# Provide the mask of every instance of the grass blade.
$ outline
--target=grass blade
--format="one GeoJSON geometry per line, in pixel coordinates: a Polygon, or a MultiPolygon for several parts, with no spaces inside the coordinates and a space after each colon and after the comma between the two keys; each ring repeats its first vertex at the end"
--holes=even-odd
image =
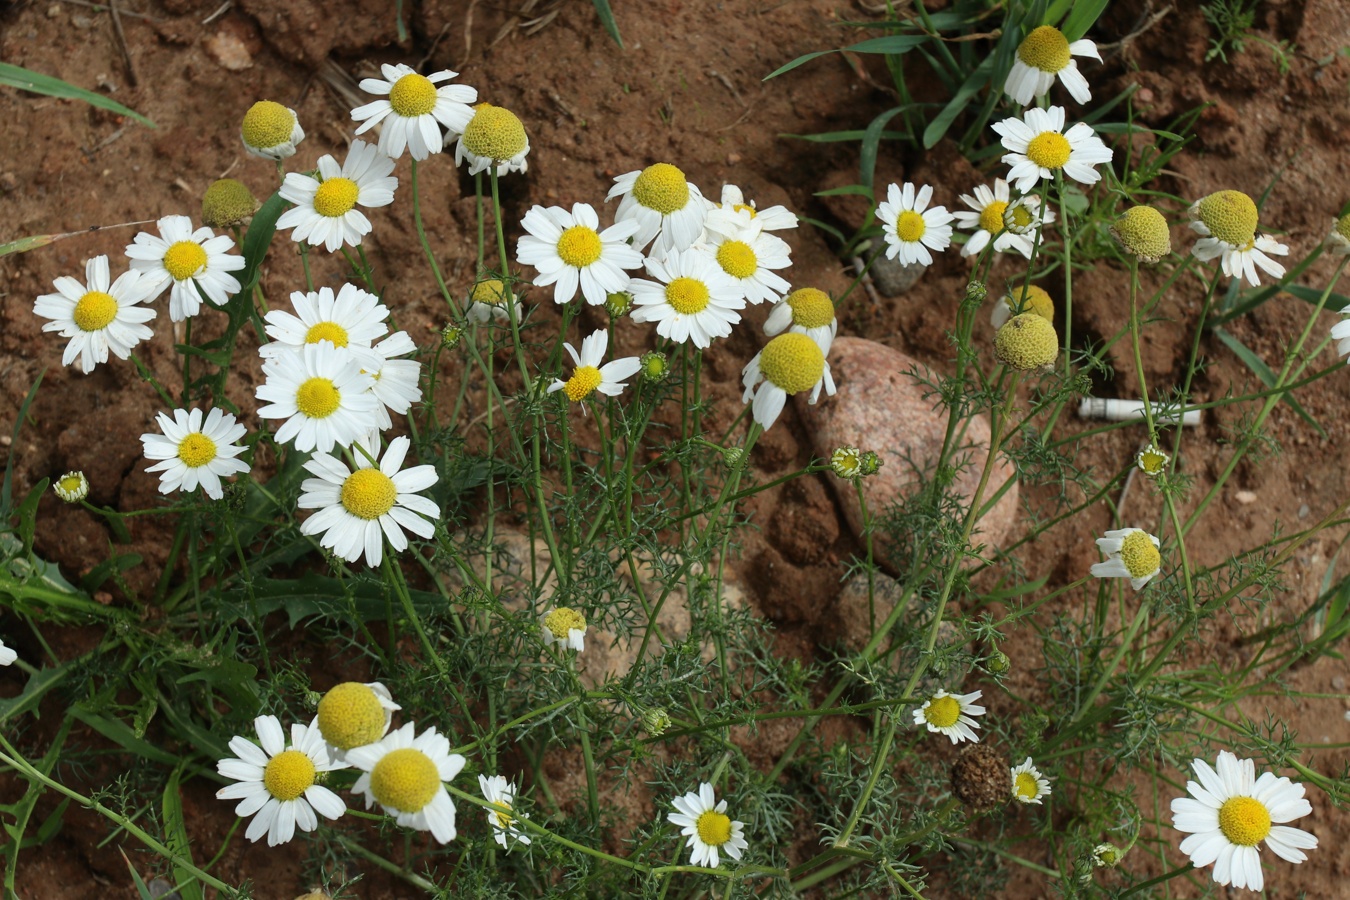
{"type": "Polygon", "coordinates": [[[65,99],[80,100],[96,107],[108,110],[134,119],[147,127],[156,128],[155,123],[146,117],[107,97],[70,84],[58,78],[6,63],[0,63],[0,84],[35,93],[65,99]]]}
{"type": "Polygon", "coordinates": [[[593,0],[594,6],[604,29],[621,49],[625,49],[609,0],[593,0]]]}
{"type": "MultiPolygon", "coordinates": [[[[1233,335],[1221,328],[1215,327],[1213,332],[1262,382],[1267,387],[1275,387],[1276,377],[1264,361],[1233,335]]],[[[1292,395],[1284,394],[1281,398],[1302,418],[1316,430],[1323,439],[1328,439],[1328,435],[1319,423],[1305,411],[1292,395]]]]}

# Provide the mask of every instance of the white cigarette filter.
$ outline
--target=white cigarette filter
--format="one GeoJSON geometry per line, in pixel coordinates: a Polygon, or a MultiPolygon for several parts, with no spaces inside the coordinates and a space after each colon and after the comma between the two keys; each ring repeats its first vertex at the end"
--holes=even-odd
{"type": "MultiPolygon", "coordinates": [[[[1135,400],[1096,398],[1085,398],[1080,402],[1079,417],[1086,419],[1103,419],[1111,421],[1135,421],[1144,419],[1144,402],[1135,400]]],[[[1190,410],[1181,415],[1181,423],[1185,426],[1199,426],[1201,419],[1201,410],[1190,410]]],[[[1162,414],[1155,412],[1154,417],[1156,422],[1175,423],[1177,419],[1176,413],[1162,414]]]]}

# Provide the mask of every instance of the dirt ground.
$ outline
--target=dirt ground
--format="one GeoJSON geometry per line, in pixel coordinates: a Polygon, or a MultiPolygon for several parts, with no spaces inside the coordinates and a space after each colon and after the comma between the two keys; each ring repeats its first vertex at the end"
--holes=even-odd
{"type": "MultiPolygon", "coordinates": [[[[125,0],[120,4],[124,51],[109,14],[83,3],[0,1],[0,59],[106,92],[159,123],[155,131],[83,105],[0,90],[0,240],[183,214],[198,218],[201,191],[225,172],[265,195],[275,183],[275,167],[241,152],[236,125],[251,102],[268,97],[295,109],[309,134],[295,163],[345,152],[353,104],[335,84],[358,80],[384,61],[454,69],[486,99],[520,114],[532,142],[529,175],[505,180],[508,238],[530,204],[601,203],[614,176],[659,161],[675,162],[710,195],[732,182],[758,201],[851,227],[849,203],[824,204],[813,191],[856,180],[856,145],[812,144],[778,136],[860,128],[894,102],[878,60],[833,54],[768,83],[762,77],[800,54],[862,39],[839,23],[871,16],[850,0],[648,0],[614,3],[627,50],[619,51],[600,28],[590,2],[528,2],[535,12],[513,18],[510,4],[441,0],[405,4],[411,38],[399,44],[393,3],[247,0],[125,0]],[[528,19],[551,16],[535,31],[528,19]]],[[[1087,69],[1096,96],[1110,96],[1134,82],[1143,121],[1159,127],[1206,101],[1196,141],[1170,163],[1162,188],[1190,198],[1229,187],[1257,195],[1278,177],[1262,215],[1300,257],[1319,240],[1350,192],[1350,115],[1347,86],[1350,8],[1337,0],[1273,0],[1260,5],[1259,32],[1298,47],[1285,74],[1256,42],[1226,65],[1204,62],[1209,29],[1195,4],[1187,2],[1132,38],[1157,4],[1114,2],[1091,36],[1103,47],[1105,66],[1087,69]]],[[[27,389],[44,370],[46,378],[16,452],[16,492],[75,468],[89,476],[92,502],[133,510],[158,503],[137,437],[150,426],[159,401],[128,364],[105,365],[87,376],[60,367],[62,342],[41,333],[32,300],[98,252],[119,259],[135,228],[72,238],[42,251],[0,258],[0,431],[8,436],[27,389]]],[[[1349,376],[1329,378],[1299,393],[1301,405],[1327,429],[1324,441],[1284,405],[1270,420],[1283,454],[1239,469],[1212,515],[1187,539],[1193,565],[1212,565],[1286,527],[1316,522],[1348,494],[1349,376]]],[[[741,575],[755,607],[779,627],[782,652],[809,658],[832,618],[844,562],[858,549],[823,479],[811,479],[756,501],[756,520],[778,523],[748,536],[741,575]]],[[[943,254],[910,293],[876,303],[860,292],[841,310],[842,332],[877,339],[939,369],[951,357],[946,333],[970,270],[955,251],[943,254]]],[[[127,869],[95,817],[72,813],[62,834],[21,864],[24,898],[86,898],[93,882],[131,896],[127,869]]],[[[425,344],[446,316],[420,255],[405,200],[375,214],[367,247],[401,327],[425,344]]],[[[425,222],[458,294],[472,285],[475,254],[472,183],[443,156],[424,167],[425,222]]],[[[1272,699],[1268,708],[1310,744],[1349,742],[1343,661],[1324,660],[1290,674],[1290,688],[1341,698],[1272,699]]],[[[1350,871],[1350,818],[1314,794],[1314,815],[1302,822],[1322,843],[1308,864],[1276,870],[1280,890],[1331,898],[1350,871]]],[[[100,519],[49,496],[42,501],[37,551],[75,576],[102,559],[110,535],[100,519]]],[[[1172,325],[1146,331],[1144,366],[1155,392],[1180,379],[1203,292],[1197,281],[1183,280],[1159,308],[1172,325]]],[[[883,144],[876,182],[927,181],[950,209],[981,178],[949,144],[926,153],[883,144]]],[[[1108,524],[1103,511],[1050,533],[1024,559],[1030,575],[1065,584],[1097,560],[1093,539],[1108,524]]],[[[1128,310],[1125,273],[1101,266],[1075,280],[1074,332],[1096,341],[1119,330],[1128,310]]],[[[252,878],[262,898],[289,898],[304,891],[296,859],[235,840],[215,872],[225,880],[252,878]]],[[[1275,367],[1305,319],[1305,305],[1285,297],[1232,324],[1231,331],[1275,367]]],[[[791,234],[793,283],[841,293],[852,276],[821,232],[804,226],[791,234]]],[[[790,408],[756,450],[755,466],[766,479],[808,463],[811,444],[790,408]]],[[[1316,595],[1340,534],[1309,544],[1289,569],[1296,580],[1270,615],[1296,615],[1316,595]]],[[[1208,415],[1183,460],[1200,497],[1224,466],[1230,415],[1208,415]]],[[[715,398],[739,408],[739,371],[759,339],[746,328],[714,350],[708,368],[715,398]]],[[[1218,342],[1207,339],[1200,400],[1256,389],[1252,374],[1218,342]]],[[[125,575],[132,591],[153,587],[169,551],[163,524],[139,519],[130,549],[146,561],[125,575]]],[[[233,817],[201,784],[186,794],[193,837],[217,847],[233,817]]],[[[1083,440],[1079,464],[1114,472],[1137,448],[1142,429],[1083,440]]],[[[268,296],[282,297],[301,282],[299,260],[278,240],[261,282],[268,296]]],[[[164,382],[178,383],[170,329],[163,328],[138,352],[164,382]]],[[[1115,380],[1099,386],[1103,395],[1135,395],[1133,366],[1117,354],[1115,380]]],[[[232,399],[252,415],[257,365],[232,380],[232,399]]],[[[1018,876],[1000,896],[1014,900],[1043,896],[1043,886],[1018,876]]],[[[1350,755],[1339,749],[1312,755],[1312,766],[1338,773],[1350,755]]],[[[375,879],[368,896],[413,896],[414,890],[375,879]]],[[[1036,506],[1050,501],[1045,489],[1023,484],[1024,499],[1036,506]]],[[[1304,280],[1320,287],[1331,269],[1323,260],[1304,280]]],[[[1240,653],[1236,629],[1212,653],[1240,653]]],[[[18,690],[17,672],[0,675],[4,695],[18,690]]],[[[456,378],[459,364],[446,358],[441,378],[456,378]]],[[[1005,259],[994,278],[1017,270],[1005,259]]],[[[407,158],[396,172],[407,186],[407,158]]]]}

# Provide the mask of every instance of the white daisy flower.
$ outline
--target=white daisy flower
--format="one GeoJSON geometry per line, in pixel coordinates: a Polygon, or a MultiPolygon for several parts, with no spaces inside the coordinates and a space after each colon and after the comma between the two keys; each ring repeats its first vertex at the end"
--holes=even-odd
{"type": "Polygon", "coordinates": [[[1158,538],[1138,528],[1126,528],[1118,530],[1107,530],[1103,538],[1095,539],[1099,549],[1109,557],[1105,562],[1093,564],[1090,571],[1092,576],[1102,578],[1118,577],[1129,578],[1134,589],[1139,590],[1160,572],[1160,542],[1158,538]]]}
{"type": "Polygon", "coordinates": [[[1036,98],[1048,92],[1057,76],[1073,98],[1080,104],[1087,104],[1092,97],[1087,81],[1078,70],[1078,64],[1071,56],[1090,57],[1100,62],[1101,58],[1093,41],[1084,39],[1070,43],[1061,31],[1053,26],[1045,25],[1033,29],[1019,45],[1003,91],[1020,106],[1026,107],[1036,98]]]}
{"type": "Polygon", "coordinates": [[[615,215],[615,223],[635,219],[639,226],[633,237],[633,246],[640,251],[654,240],[651,254],[662,258],[673,251],[683,251],[693,246],[702,234],[707,211],[707,204],[698,188],[686,180],[683,171],[668,163],[656,163],[644,169],[627,173],[616,178],[605,200],[622,197],[615,215]]]}
{"type": "Polygon", "coordinates": [[[318,160],[318,179],[302,173],[288,173],[279,191],[280,196],[296,206],[283,213],[277,221],[277,229],[293,228],[292,239],[297,242],[306,241],[312,246],[323,244],[329,252],[336,252],[342,245],[357,246],[372,229],[370,221],[357,207],[376,208],[392,204],[398,181],[392,174],[396,163],[374,146],[354,140],[342,167],[328,154],[318,160]]]}
{"type": "Polygon", "coordinates": [[[658,334],[677,343],[692,341],[698,349],[707,349],[713,338],[729,336],[732,325],[740,321],[740,312],[747,305],[735,283],[706,252],[696,249],[672,251],[666,259],[647,258],[646,271],[659,281],[633,279],[629,286],[636,308],[631,315],[634,322],[656,322],[658,334]]]}
{"type": "Polygon", "coordinates": [[[1253,287],[1260,284],[1255,270],[1258,266],[1277,280],[1285,275],[1285,268],[1266,254],[1287,255],[1289,247],[1257,232],[1258,214],[1254,201],[1244,193],[1232,190],[1224,190],[1206,196],[1190,207],[1191,229],[1204,236],[1192,247],[1192,254],[1202,262],[1220,258],[1222,272],[1230,278],[1245,278],[1253,287]]]}
{"type": "Polygon", "coordinates": [[[958,210],[953,213],[959,228],[975,230],[960,252],[963,257],[973,256],[981,251],[993,240],[993,252],[1005,252],[1011,249],[1030,259],[1042,225],[1053,220],[1053,214],[1048,212],[1045,218],[1036,215],[1039,210],[1039,198],[1031,197],[1035,204],[1022,204],[1019,208],[1023,210],[1027,220],[1026,231],[1015,231],[1005,226],[1005,217],[1011,200],[1008,182],[997,177],[992,190],[984,184],[975,186],[973,195],[961,194],[960,198],[972,211],[958,210]]]}
{"type": "Polygon", "coordinates": [[[687,846],[692,848],[691,865],[718,868],[720,864],[719,853],[725,853],[733,859],[740,860],[748,845],[744,835],[744,823],[730,819],[725,813],[727,802],[724,798],[718,803],[712,784],[700,783],[698,793],[690,792],[672,802],[677,812],[668,814],[668,821],[682,828],[681,834],[688,837],[687,846]]]}
{"type": "Polygon", "coordinates": [[[1028,109],[1022,118],[1012,117],[993,124],[992,128],[1001,136],[1003,145],[1009,152],[1002,157],[1002,162],[1011,166],[1008,178],[1020,193],[1029,193],[1040,179],[1053,179],[1055,172],[1062,170],[1065,175],[1083,184],[1094,184],[1102,177],[1093,167],[1111,161],[1114,153],[1095,134],[1091,126],[1080,122],[1065,131],[1065,110],[1061,107],[1053,106],[1046,110],[1036,108],[1028,109]]]}
{"type": "Polygon", "coordinates": [[[230,296],[242,289],[239,280],[227,273],[245,268],[245,259],[227,252],[236,245],[229,235],[215,235],[210,228],[204,227],[193,230],[190,217],[177,215],[162,217],[156,224],[161,236],[139,232],[125,251],[132,269],[142,272],[154,298],[170,285],[170,319],[176,323],[199,313],[202,293],[218,306],[225,306],[230,296]]]}
{"type": "Polygon", "coordinates": [[[832,397],[835,393],[835,386],[824,352],[817,342],[806,334],[791,332],[773,338],[743,369],[743,403],[752,403],[753,419],[764,429],[771,427],[781,413],[789,394],[811,390],[809,403],[816,403],[822,388],[832,397]]]}
{"type": "Polygon", "coordinates": [[[765,232],[797,228],[799,218],[786,208],[780,205],[758,210],[754,201],[747,201],[738,185],[723,185],[720,205],[709,202],[710,208],[705,221],[706,232],[734,238],[753,223],[765,232]]]}
{"type": "Polygon", "coordinates": [[[457,166],[469,161],[468,173],[472,175],[494,168],[498,177],[513,172],[525,172],[528,167],[527,157],[530,147],[527,133],[521,120],[509,110],[486,103],[481,103],[473,107],[473,116],[463,130],[456,145],[455,162],[457,166]]]}
{"type": "Polygon", "coordinates": [[[582,613],[570,607],[558,606],[540,616],[541,634],[546,646],[558,645],[565,650],[569,648],[578,652],[584,652],[584,639],[587,629],[587,623],[582,613]]]}
{"type": "Polygon", "coordinates": [[[71,471],[57,479],[52,485],[53,491],[64,501],[68,503],[75,503],[81,501],[89,494],[89,483],[82,471],[71,471]]]}
{"type": "Polygon", "coordinates": [[[773,307],[764,325],[766,335],[775,336],[786,330],[806,335],[816,342],[823,354],[827,354],[837,333],[838,324],[833,303],[827,293],[814,288],[798,288],[773,307]]]}
{"type": "Polygon", "coordinates": [[[5,646],[4,642],[0,639],[0,666],[8,666],[14,663],[17,659],[17,653],[12,649],[5,646]]]}
{"type": "Polygon", "coordinates": [[[1350,212],[1332,221],[1331,228],[1323,244],[1329,253],[1336,256],[1350,256],[1350,212]]]}
{"type": "Polygon", "coordinates": [[[392,427],[390,412],[405,416],[412,405],[422,399],[420,384],[421,363],[417,360],[398,358],[416,351],[416,346],[406,332],[400,331],[390,336],[372,348],[354,348],[354,353],[361,365],[363,374],[369,375],[373,380],[371,391],[379,400],[381,405],[376,408],[377,428],[382,431],[392,427]]]}
{"type": "Polygon", "coordinates": [[[155,317],[156,311],[137,305],[150,298],[153,286],[138,270],[130,270],[111,283],[107,256],[98,256],[86,261],[86,285],[69,276],[58,277],[53,283],[59,293],[38,296],[32,309],[36,315],[53,320],[43,325],[42,332],[55,331],[70,340],[63,354],[62,365],[68,366],[78,358],[82,372],[88,374],[98,364],[107,362],[110,352],[121,359],[126,360],[136,344],[153,336],[153,331],[144,324],[155,317]]]}
{"type": "Polygon", "coordinates": [[[375,379],[361,371],[360,360],[347,348],[338,348],[326,340],[307,345],[298,351],[281,355],[265,361],[262,368],[266,381],[256,389],[256,397],[269,403],[257,411],[262,419],[286,419],[276,433],[274,438],[282,444],[293,440],[296,450],[328,452],[336,445],[346,447],[376,427],[378,398],[369,391],[375,379]]]}
{"type": "MultiPolygon", "coordinates": [[[[488,821],[493,830],[494,839],[503,848],[508,848],[508,836],[515,841],[528,845],[532,840],[520,830],[514,822],[518,815],[490,809],[487,813],[488,821]]],[[[481,792],[487,801],[512,811],[515,792],[515,788],[504,776],[496,775],[489,778],[480,774],[478,778],[481,792]]]]}
{"type": "Polygon", "coordinates": [[[953,695],[941,689],[913,713],[915,725],[926,725],[928,732],[945,734],[954,745],[964,740],[978,743],[979,737],[974,731],[981,726],[971,717],[983,715],[986,709],[973,703],[982,696],[982,690],[962,695],[953,695]]]}
{"type": "Polygon", "coordinates": [[[370,348],[376,340],[388,333],[386,321],[389,312],[376,295],[367,292],[351,284],[344,284],[335,295],[330,287],[322,287],[313,292],[292,291],[290,298],[295,314],[274,308],[265,315],[266,333],[272,341],[259,347],[259,354],[266,359],[297,351],[309,344],[328,341],[338,347],[370,348]]]}
{"type": "Polygon", "coordinates": [[[456,808],[443,784],[458,776],[466,761],[462,755],[450,753],[450,741],[432,727],[415,736],[415,724],[410,722],[373,744],[351,749],[347,753],[347,763],[365,772],[352,787],[353,794],[364,794],[367,810],[376,803],[402,827],[429,831],[440,843],[447,843],[456,837],[456,808]]]}
{"type": "Polygon", "coordinates": [[[579,355],[569,342],[563,345],[576,364],[572,377],[566,381],[557,379],[546,389],[549,394],[562,389],[570,401],[577,402],[588,399],[595,391],[610,396],[618,396],[626,386],[625,381],[637,374],[641,366],[639,357],[629,357],[613,360],[602,365],[608,342],[608,333],[604,330],[597,330],[583,340],[579,355]]]}
{"type": "MultiPolygon", "coordinates": [[[[1350,304],[1340,311],[1341,320],[1333,325],[1330,331],[1330,337],[1337,342],[1337,355],[1350,357],[1350,304]]],[[[1349,357],[1346,363],[1350,363],[1349,357]]]]}
{"type": "Polygon", "coordinates": [[[240,135],[247,152],[255,156],[280,161],[294,155],[298,144],[304,139],[305,135],[295,111],[273,101],[263,100],[253,104],[242,119],[240,135]]]}
{"type": "MultiPolygon", "coordinates": [[[[387,537],[394,552],[403,552],[409,546],[403,528],[425,539],[433,536],[440,510],[435,502],[416,493],[434,485],[438,480],[434,465],[421,465],[400,471],[411,443],[407,436],[392,439],[377,467],[361,452],[354,453],[354,471],[344,461],[325,452],[317,452],[303,467],[317,477],[304,480],[297,507],[321,510],[303,522],[301,532],[307,535],[322,534],[320,544],[348,562],[356,562],[364,555],[368,566],[379,567],[383,554],[383,537],[387,537]]],[[[370,435],[359,442],[373,458],[378,459],[378,435],[370,435]]]]}
{"type": "Polygon", "coordinates": [[[352,119],[362,123],[354,133],[359,135],[382,123],[378,149],[386,156],[395,159],[401,157],[406,146],[413,160],[425,160],[430,154],[442,152],[444,141],[441,125],[454,134],[462,132],[474,113],[469,105],[477,100],[477,89],[464,85],[437,85],[458,76],[456,72],[445,69],[424,77],[405,64],[382,64],[381,69],[384,79],[368,78],[361,81],[359,87],[366,92],[387,97],[351,110],[352,119]]]}
{"type": "Polygon", "coordinates": [[[1156,477],[1162,473],[1170,460],[1170,456],[1155,444],[1151,443],[1138,451],[1136,458],[1136,465],[1139,470],[1149,477],[1156,477]]]}
{"type": "Polygon", "coordinates": [[[330,760],[322,735],[315,729],[299,724],[292,724],[290,747],[286,746],[285,734],[277,718],[268,714],[253,721],[262,748],[242,736],[236,736],[228,744],[237,757],[220,760],[217,764],[218,773],[237,782],[221,788],[216,795],[218,799],[241,800],[234,812],[241,818],[254,817],[244,834],[249,841],[257,841],[265,834],[271,847],[290,841],[297,826],[304,832],[314,831],[318,825],[317,812],[330,819],[337,819],[347,810],[344,802],[332,791],[317,783],[317,774],[343,767],[330,760]]]}
{"type": "Polygon", "coordinates": [[[393,712],[402,708],[394,702],[388,689],[380,682],[365,683],[343,682],[328,690],[319,701],[316,716],[311,726],[318,729],[328,746],[329,754],[334,760],[343,761],[347,750],[375,743],[388,734],[393,712]]]}
{"type": "Polygon", "coordinates": [[[1039,232],[1047,225],[1055,221],[1055,213],[1047,208],[1043,210],[1040,198],[1034,195],[1024,195],[1010,201],[1004,213],[1003,222],[1004,228],[1010,233],[1017,235],[1035,235],[1033,243],[1039,239],[1039,232]]]}
{"type": "Polygon", "coordinates": [[[1034,765],[1030,755],[1023,763],[1011,769],[1012,787],[1012,798],[1022,803],[1041,805],[1041,798],[1050,794],[1052,790],[1048,779],[1044,777],[1034,765]]]}
{"type": "Polygon", "coordinates": [[[1173,827],[1188,834],[1179,846],[1197,868],[1214,864],[1213,880],[1219,884],[1261,892],[1264,888],[1264,877],[1257,845],[1263,840],[1273,853],[1290,863],[1300,863],[1308,859],[1304,851],[1318,847],[1317,837],[1305,831],[1282,824],[1310,814],[1313,808],[1305,797],[1304,786],[1266,771],[1257,779],[1252,759],[1238,759],[1232,752],[1220,751],[1215,770],[1199,758],[1191,763],[1199,782],[1187,781],[1188,796],[1172,799],[1173,827]]]}
{"type": "Polygon", "coordinates": [[[887,200],[878,205],[875,216],[884,224],[887,259],[898,259],[904,265],[922,264],[931,266],[932,258],[929,249],[941,251],[947,248],[951,241],[953,215],[941,206],[927,208],[932,196],[932,186],[924,185],[916,191],[912,183],[906,182],[902,188],[894,184],[888,185],[887,200]]]}
{"type": "Polygon", "coordinates": [[[755,305],[765,302],[777,303],[790,289],[790,284],[773,270],[785,269],[791,266],[789,245],[779,237],[764,233],[759,225],[753,222],[734,236],[710,233],[706,247],[724,273],[732,279],[748,302],[755,305]]]}
{"type": "Polygon", "coordinates": [[[193,491],[200,485],[210,498],[218,500],[224,497],[220,478],[250,471],[249,465],[236,457],[247,449],[235,443],[244,436],[246,429],[242,424],[237,424],[234,416],[214,407],[204,420],[201,409],[175,409],[172,414],[158,413],[155,419],[163,434],[146,433],[141,435],[145,458],[160,461],[148,468],[146,472],[161,472],[159,490],[164,495],[176,490],[193,491]]]}
{"type": "Polygon", "coordinates": [[[510,322],[510,313],[506,305],[513,297],[500,279],[484,279],[475,284],[470,294],[465,316],[470,323],[485,324],[491,321],[504,324],[510,322]]]}
{"type": "Polygon", "coordinates": [[[589,204],[575,203],[570,213],[561,207],[534,206],[524,216],[521,224],[528,233],[519,239],[517,247],[517,262],[537,268],[539,274],[532,283],[541,287],[554,285],[554,303],[563,304],[572,301],[579,287],[589,306],[604,305],[608,294],[625,290],[632,277],[623,270],[641,268],[643,255],[626,242],[639,228],[635,219],[619,222],[601,231],[598,216],[589,204]]]}

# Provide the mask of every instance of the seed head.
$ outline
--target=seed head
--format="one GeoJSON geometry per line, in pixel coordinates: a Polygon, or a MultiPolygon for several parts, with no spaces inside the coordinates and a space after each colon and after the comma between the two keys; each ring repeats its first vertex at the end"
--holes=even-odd
{"type": "Polygon", "coordinates": [[[1059,353],[1058,339],[1055,327],[1043,317],[1034,313],[1022,313],[1010,319],[998,331],[995,342],[996,359],[1013,369],[1025,371],[1052,366],[1059,353]]]}

